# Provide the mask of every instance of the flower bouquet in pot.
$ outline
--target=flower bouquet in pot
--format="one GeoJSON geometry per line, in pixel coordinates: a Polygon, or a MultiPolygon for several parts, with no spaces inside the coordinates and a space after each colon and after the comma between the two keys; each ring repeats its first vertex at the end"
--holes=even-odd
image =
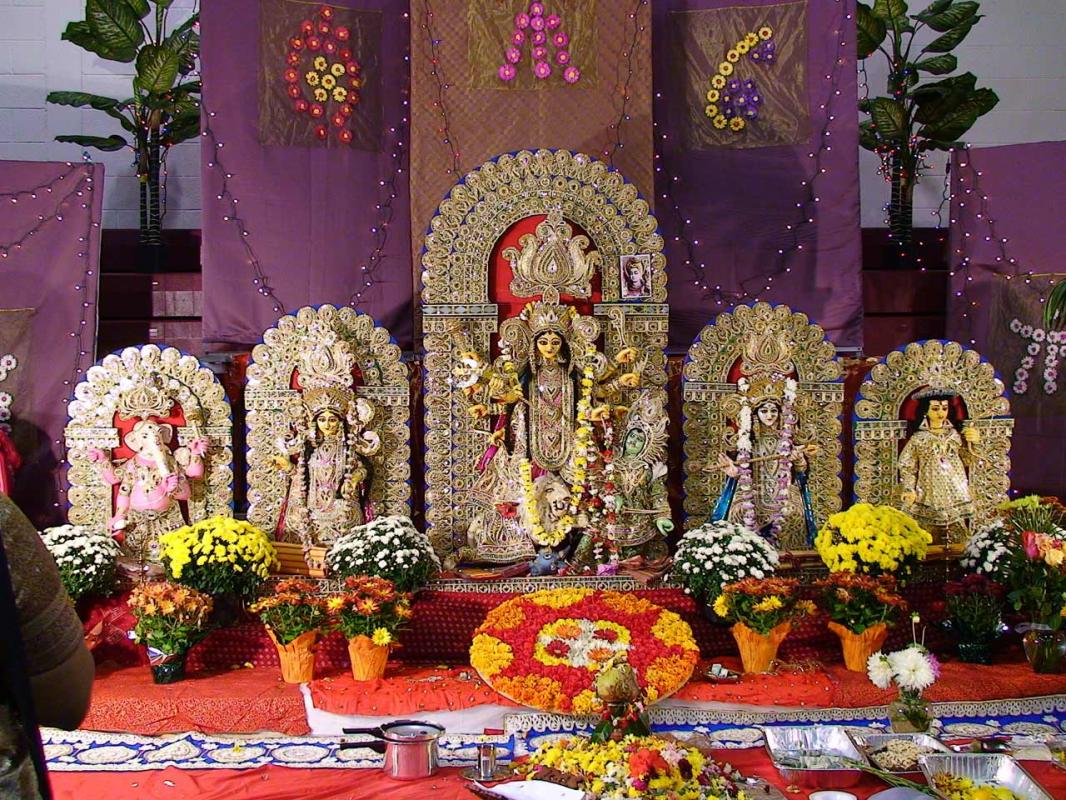
{"type": "Polygon", "coordinates": [[[171,683],[184,679],[186,655],[189,649],[209,633],[209,618],[213,604],[211,597],[188,587],[168,582],[147,582],[135,587],[127,603],[137,620],[134,630],[134,640],[146,645],[154,681],[158,683],[171,683]]]}
{"type": "Polygon", "coordinates": [[[917,563],[925,558],[933,538],[911,516],[891,507],[859,503],[844,511],[831,515],[815,538],[815,549],[831,572],[850,572],[874,575],[891,574],[902,584],[908,579],[917,563]]]}
{"type": "Polygon", "coordinates": [[[912,614],[912,642],[902,649],[888,654],[878,651],[869,657],[867,668],[868,677],[879,689],[887,689],[895,685],[899,692],[899,697],[889,705],[889,720],[892,731],[903,733],[924,733],[931,727],[933,719],[929,704],[922,697],[924,691],[934,684],[940,673],[940,665],[936,657],[917,640],[916,627],[920,620],[917,614],[912,614]]]}
{"type": "Polygon", "coordinates": [[[413,616],[410,593],[398,592],[391,581],[375,576],[348,576],[344,582],[344,590],[329,597],[326,602],[327,610],[334,625],[347,638],[353,677],[356,681],[373,680],[383,677],[391,648],[397,646],[396,633],[413,616]]]}
{"type": "MultiPolygon", "coordinates": [[[[681,584],[685,591],[708,608],[722,592],[722,587],[749,577],[760,579],[772,576],[779,565],[779,553],[764,537],[741,525],[725,521],[703,524],[685,533],[681,539],[674,557],[671,578],[681,584]]],[[[712,611],[707,616],[713,621],[722,621],[712,611]]]]}
{"type": "Polygon", "coordinates": [[[43,542],[56,563],[62,584],[73,602],[90,595],[108,595],[114,590],[116,577],[116,560],[121,554],[121,549],[113,537],[81,526],[69,524],[46,529],[40,534],[43,542]]]}
{"type": "Polygon", "coordinates": [[[846,668],[851,671],[865,672],[870,655],[880,649],[886,639],[889,627],[907,606],[896,590],[896,581],[890,574],[876,577],[845,572],[835,572],[813,584],[819,595],[818,605],[830,618],[829,627],[841,640],[846,668]]]}
{"type": "Polygon", "coordinates": [[[303,683],[313,679],[314,667],[314,651],[319,635],[328,622],[324,598],[316,596],[316,586],[305,580],[294,578],[281,581],[275,585],[273,593],[258,600],[248,609],[259,616],[278,651],[283,680],[290,683],[303,683]]]}
{"type": "Polygon", "coordinates": [[[798,599],[799,584],[796,579],[774,578],[750,578],[726,585],[712,607],[719,617],[733,623],[732,632],[738,645],[745,673],[764,673],[769,671],[776,657],[778,647],[790,631],[793,619],[814,613],[815,607],[811,601],[798,599]]]}
{"type": "Polygon", "coordinates": [[[946,623],[956,637],[960,659],[968,663],[989,664],[991,660],[991,647],[1004,628],[1002,615],[1005,590],[1003,586],[979,573],[968,575],[960,581],[948,582],[945,587],[947,616],[946,623]]]}
{"type": "Polygon", "coordinates": [[[409,518],[402,516],[377,517],[367,524],[352,528],[351,532],[336,541],[326,555],[326,563],[332,573],[340,577],[359,575],[377,576],[391,581],[398,591],[418,591],[440,572],[441,565],[427,535],[417,530],[409,518]]]}
{"type": "Polygon", "coordinates": [[[169,532],[160,537],[160,554],[167,578],[213,596],[216,600],[216,624],[223,626],[234,624],[240,616],[244,601],[256,595],[261,585],[277,562],[275,547],[264,532],[250,523],[226,517],[217,516],[169,532]]]}

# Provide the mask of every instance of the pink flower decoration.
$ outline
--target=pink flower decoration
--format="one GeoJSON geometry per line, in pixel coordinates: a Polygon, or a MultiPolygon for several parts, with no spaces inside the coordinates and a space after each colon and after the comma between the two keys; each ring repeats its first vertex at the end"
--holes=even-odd
{"type": "Polygon", "coordinates": [[[533,30],[538,31],[542,31],[545,27],[545,19],[541,16],[533,16],[530,22],[530,26],[533,30]]]}
{"type": "Polygon", "coordinates": [[[564,69],[563,73],[563,77],[566,82],[572,84],[578,82],[580,79],[580,70],[575,66],[569,66],[564,69]]]}
{"type": "Polygon", "coordinates": [[[551,66],[545,61],[537,61],[534,65],[533,70],[535,77],[542,80],[550,77],[552,70],[551,66]]]}
{"type": "Polygon", "coordinates": [[[516,46],[520,46],[524,43],[525,39],[525,35],[523,31],[519,30],[515,30],[512,35],[512,44],[516,46]]]}
{"type": "Polygon", "coordinates": [[[532,53],[532,58],[535,60],[546,60],[548,52],[546,46],[538,46],[533,48],[532,53]]]}
{"type": "Polygon", "coordinates": [[[543,31],[537,31],[532,34],[530,38],[531,42],[535,45],[544,45],[547,41],[547,34],[543,31]]]}
{"type": "Polygon", "coordinates": [[[527,28],[530,24],[530,20],[529,15],[524,13],[520,13],[515,16],[515,24],[516,28],[521,29],[527,28]]]}
{"type": "Polygon", "coordinates": [[[560,65],[565,65],[569,63],[570,59],[570,55],[568,51],[564,50],[558,50],[555,55],[556,62],[560,65]]]}
{"type": "Polygon", "coordinates": [[[1036,559],[1040,556],[1037,535],[1034,531],[1024,531],[1021,536],[1023,547],[1027,557],[1031,559],[1036,559]]]}
{"type": "Polygon", "coordinates": [[[505,52],[505,59],[511,64],[517,64],[521,59],[521,50],[517,47],[508,47],[505,52]]]}
{"type": "Polygon", "coordinates": [[[559,27],[562,21],[560,15],[552,14],[547,17],[546,23],[549,30],[553,30],[559,27]]]}
{"type": "Polygon", "coordinates": [[[531,2],[529,9],[529,14],[535,17],[543,15],[544,11],[544,4],[541,2],[531,2]]]}
{"type": "Polygon", "coordinates": [[[565,32],[559,31],[552,36],[552,41],[555,47],[560,48],[564,48],[568,46],[569,38],[565,32]]]}
{"type": "Polygon", "coordinates": [[[504,64],[499,67],[498,72],[499,78],[504,81],[509,81],[514,79],[517,73],[516,68],[511,64],[504,64]]]}

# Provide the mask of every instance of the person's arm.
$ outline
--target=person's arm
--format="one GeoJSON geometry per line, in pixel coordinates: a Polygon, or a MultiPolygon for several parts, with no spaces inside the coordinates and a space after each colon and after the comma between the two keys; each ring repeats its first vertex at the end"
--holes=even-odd
{"type": "Polygon", "coordinates": [[[95,664],[85,644],[82,625],[60,581],[55,564],[34,527],[8,497],[0,497],[0,532],[7,555],[18,614],[27,670],[39,724],[70,729],[78,726],[88,710],[95,664]]]}

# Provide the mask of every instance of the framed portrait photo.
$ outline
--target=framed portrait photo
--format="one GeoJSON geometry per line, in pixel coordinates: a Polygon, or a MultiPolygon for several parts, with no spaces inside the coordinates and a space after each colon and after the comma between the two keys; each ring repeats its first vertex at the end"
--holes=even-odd
{"type": "Polygon", "coordinates": [[[623,300],[645,300],[650,299],[652,292],[652,262],[650,254],[626,254],[619,257],[619,283],[621,290],[620,294],[623,300]]]}

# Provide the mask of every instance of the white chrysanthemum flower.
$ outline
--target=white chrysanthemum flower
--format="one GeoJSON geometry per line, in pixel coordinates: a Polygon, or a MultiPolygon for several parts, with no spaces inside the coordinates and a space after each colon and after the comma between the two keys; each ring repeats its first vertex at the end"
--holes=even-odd
{"type": "Polygon", "coordinates": [[[894,675],[893,668],[888,659],[880,650],[870,656],[867,663],[867,672],[869,678],[874,685],[881,689],[888,689],[891,685],[894,675]]]}
{"type": "Polygon", "coordinates": [[[895,674],[896,681],[900,688],[913,691],[921,691],[932,685],[935,680],[935,674],[925,654],[915,647],[908,647],[893,653],[888,656],[891,668],[895,674]]]}

